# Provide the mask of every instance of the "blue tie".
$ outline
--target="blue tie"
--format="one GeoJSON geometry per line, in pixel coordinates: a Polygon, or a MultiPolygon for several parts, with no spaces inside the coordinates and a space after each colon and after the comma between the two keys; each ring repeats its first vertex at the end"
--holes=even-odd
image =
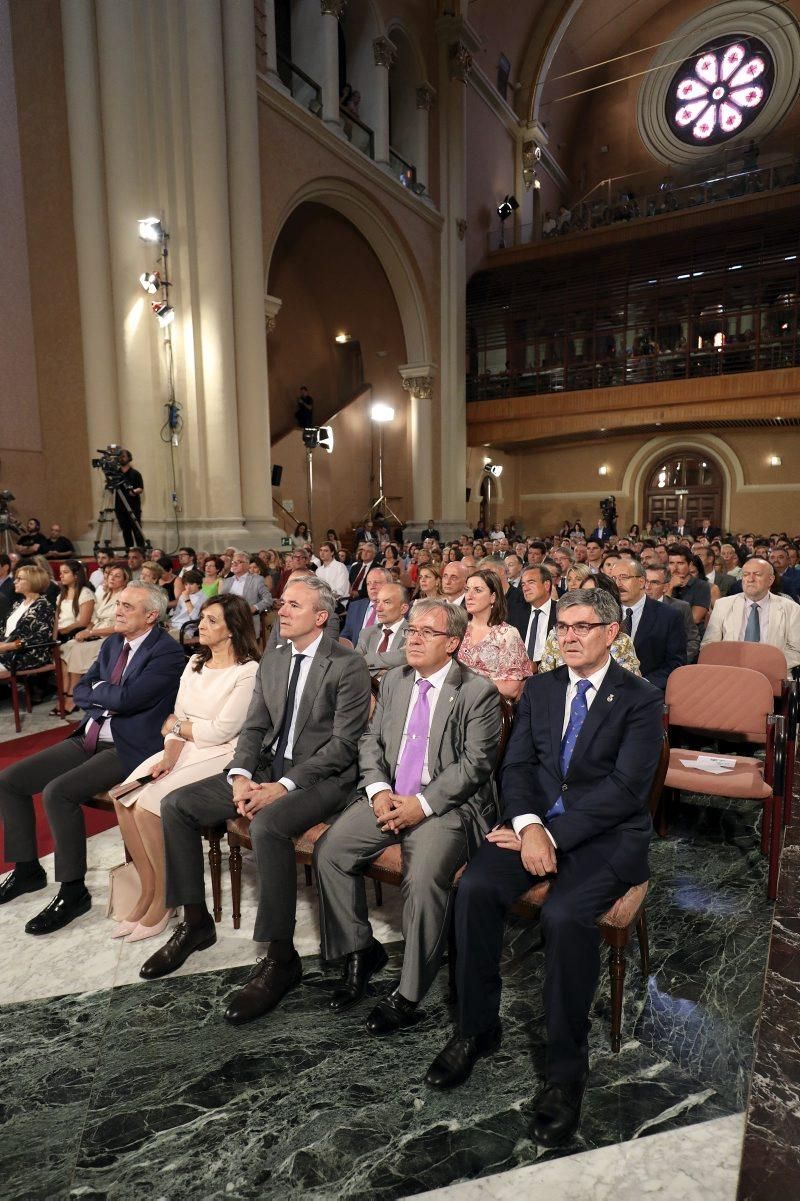
{"type": "Polygon", "coordinates": [[[593,686],[590,681],[585,679],[578,682],[576,695],[572,701],[568,725],[561,743],[560,758],[560,764],[562,776],[566,776],[577,739],[588,713],[588,707],[586,699],[587,690],[593,686]]]}

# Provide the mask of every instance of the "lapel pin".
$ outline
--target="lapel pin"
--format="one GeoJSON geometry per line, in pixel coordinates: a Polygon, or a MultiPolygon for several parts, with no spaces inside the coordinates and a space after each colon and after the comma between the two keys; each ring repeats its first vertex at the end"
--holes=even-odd
{"type": "Polygon", "coordinates": [[[607,699],[607,703],[611,703],[614,699],[614,695],[613,693],[608,695],[607,699]]]}

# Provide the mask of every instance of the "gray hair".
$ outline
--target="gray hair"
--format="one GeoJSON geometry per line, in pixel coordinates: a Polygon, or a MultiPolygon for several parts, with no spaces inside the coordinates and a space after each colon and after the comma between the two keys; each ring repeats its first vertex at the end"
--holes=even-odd
{"type": "Polygon", "coordinates": [[[631,575],[641,578],[645,578],[646,568],[639,559],[627,559],[621,560],[629,570],[631,575]]]}
{"type": "Polygon", "coordinates": [[[645,565],[645,572],[657,572],[661,573],[664,584],[668,583],[671,578],[671,573],[669,567],[658,562],[645,565]]]}
{"type": "Polygon", "coordinates": [[[621,608],[610,592],[602,588],[594,589],[582,589],[569,591],[560,598],[557,605],[557,615],[559,619],[563,612],[572,607],[580,606],[592,608],[600,621],[607,625],[612,622],[621,623],[621,608]]]}
{"type": "Polygon", "coordinates": [[[463,639],[467,629],[468,617],[466,610],[459,605],[454,605],[443,599],[430,598],[415,601],[408,616],[409,622],[413,622],[417,614],[421,617],[426,614],[440,611],[444,612],[446,621],[446,630],[449,637],[458,638],[459,642],[463,639]]]}
{"type": "Polygon", "coordinates": [[[334,613],[337,606],[337,599],[327,582],[310,573],[308,574],[293,574],[288,578],[286,587],[292,584],[301,584],[317,593],[314,606],[317,611],[326,610],[329,619],[334,613]]]}
{"type": "Polygon", "coordinates": [[[394,578],[388,578],[384,586],[398,589],[401,594],[401,600],[403,604],[409,604],[411,595],[410,590],[404,585],[394,578]]]}
{"type": "Polygon", "coordinates": [[[164,621],[167,611],[167,597],[163,588],[157,585],[139,581],[129,581],[126,585],[127,590],[145,593],[144,601],[147,612],[155,612],[159,615],[157,619],[159,624],[164,621]]]}

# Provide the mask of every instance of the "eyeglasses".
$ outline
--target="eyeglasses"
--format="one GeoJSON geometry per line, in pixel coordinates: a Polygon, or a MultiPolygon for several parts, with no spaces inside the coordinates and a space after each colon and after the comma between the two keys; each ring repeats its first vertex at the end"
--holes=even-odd
{"type": "Polygon", "coordinates": [[[617,573],[611,577],[617,582],[620,583],[628,583],[633,579],[638,577],[630,574],[621,574],[617,573]]]}
{"type": "Polygon", "coordinates": [[[422,627],[408,626],[406,632],[406,641],[412,638],[418,638],[425,642],[430,642],[437,637],[443,637],[448,638],[452,636],[449,633],[435,630],[429,627],[422,627]]]}
{"type": "Polygon", "coordinates": [[[590,633],[592,629],[611,624],[602,622],[578,622],[571,624],[556,621],[555,626],[556,633],[559,638],[565,638],[570,631],[580,639],[586,638],[590,633]]]}

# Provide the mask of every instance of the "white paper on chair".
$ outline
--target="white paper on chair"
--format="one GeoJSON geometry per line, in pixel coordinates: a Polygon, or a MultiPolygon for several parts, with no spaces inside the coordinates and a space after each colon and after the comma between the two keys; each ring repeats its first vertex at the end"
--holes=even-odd
{"type": "Polygon", "coordinates": [[[695,760],[679,760],[683,766],[711,774],[723,774],[734,770],[736,765],[736,758],[710,755],[699,755],[695,760]]]}

